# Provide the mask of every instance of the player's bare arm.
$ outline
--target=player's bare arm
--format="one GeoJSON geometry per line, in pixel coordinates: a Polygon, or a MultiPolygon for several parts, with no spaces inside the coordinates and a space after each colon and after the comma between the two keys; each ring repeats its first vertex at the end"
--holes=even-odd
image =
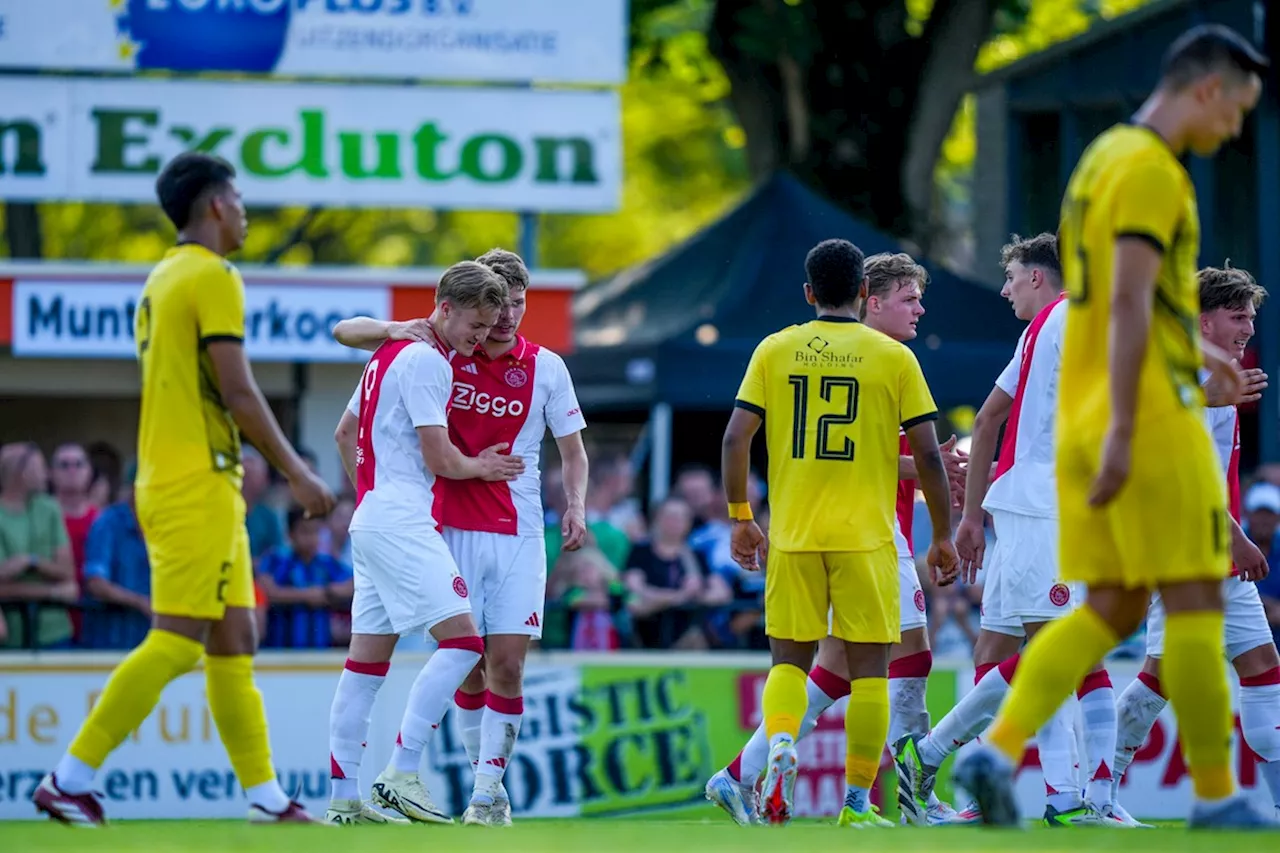
{"type": "Polygon", "coordinates": [[[288,442],[253,377],[241,341],[220,340],[208,343],[207,349],[213,364],[224,403],[242,432],[274,467],[286,477],[294,497],[310,516],[325,516],[332,510],[335,500],[333,493],[310,469],[288,442]]]}
{"type": "Polygon", "coordinates": [[[1100,507],[1110,502],[1121,489],[1129,474],[1139,377],[1149,338],[1155,284],[1163,259],[1163,251],[1147,239],[1123,235],[1115,243],[1113,275],[1114,280],[1108,333],[1111,416],[1104,440],[1101,467],[1090,491],[1089,502],[1091,506],[1100,507]]]}
{"type": "Polygon", "coordinates": [[[1240,582],[1255,582],[1266,578],[1269,573],[1269,565],[1265,555],[1248,537],[1234,518],[1229,518],[1231,529],[1231,549],[1232,563],[1239,571],[1240,582]]]}
{"type": "MultiPolygon", "coordinates": [[[[1210,371],[1210,378],[1205,384],[1207,397],[1209,386],[1214,389],[1215,395],[1231,402],[1221,403],[1206,403],[1206,405],[1231,405],[1245,402],[1245,377],[1236,359],[1219,347],[1201,338],[1200,347],[1206,369],[1210,371]]],[[[1265,388],[1265,373],[1263,379],[1265,388]]]]}
{"type": "Polygon", "coordinates": [[[584,544],[586,535],[585,516],[585,494],[588,482],[589,462],[580,431],[555,439],[562,463],[562,475],[566,504],[566,508],[562,522],[562,551],[576,551],[584,544]]]}
{"type": "Polygon", "coordinates": [[[334,436],[344,470],[351,484],[355,487],[356,481],[356,467],[358,432],[358,417],[345,409],[334,436]]]}
{"type": "Polygon", "coordinates": [[[912,426],[906,430],[906,436],[911,447],[918,474],[918,481],[925,497],[933,529],[932,541],[927,558],[933,581],[939,585],[946,585],[954,582],[959,570],[959,563],[951,538],[951,498],[947,473],[938,442],[934,422],[930,420],[912,426]]]}
{"type": "MultiPolygon", "coordinates": [[[[968,454],[956,449],[958,437],[954,434],[939,447],[951,481],[954,495],[958,497],[962,497],[968,462],[970,458],[968,454]]],[[[917,471],[914,458],[908,455],[899,456],[899,480],[917,480],[917,471]]]]}
{"type": "MultiPolygon", "coordinates": [[[[1219,407],[1254,402],[1261,398],[1262,391],[1268,387],[1268,375],[1260,368],[1244,368],[1240,366],[1238,360],[1232,359],[1231,363],[1239,375],[1241,385],[1239,394],[1233,395],[1230,385],[1225,376],[1213,375],[1203,386],[1207,407],[1219,407]]],[[[1206,365],[1217,355],[1212,351],[1218,349],[1201,339],[1201,349],[1206,365]]]]}
{"type": "Polygon", "coordinates": [[[510,446],[506,443],[500,443],[487,448],[474,457],[465,456],[449,439],[447,428],[442,426],[422,426],[417,428],[423,459],[434,476],[457,480],[480,479],[488,481],[511,481],[524,472],[524,461],[521,457],[501,453],[510,446]]]}
{"type": "Polygon", "coordinates": [[[385,321],[363,316],[338,321],[332,331],[333,337],[340,343],[351,348],[372,351],[388,340],[404,340],[432,342],[429,320],[417,319],[405,321],[385,321]]]}
{"type": "Polygon", "coordinates": [[[995,460],[1001,426],[1006,422],[1014,400],[1002,388],[994,387],[976,416],[971,440],[962,517],[956,533],[955,543],[961,563],[961,578],[969,583],[974,583],[983,563],[986,541],[984,526],[985,513],[982,507],[990,482],[990,471],[995,460]]]}
{"type": "Polygon", "coordinates": [[[764,420],[755,413],[736,406],[731,414],[722,442],[722,479],[733,522],[731,537],[731,554],[734,561],[747,570],[754,571],[760,568],[762,559],[767,560],[768,542],[761,529],[751,516],[748,497],[751,442],[764,420]]]}

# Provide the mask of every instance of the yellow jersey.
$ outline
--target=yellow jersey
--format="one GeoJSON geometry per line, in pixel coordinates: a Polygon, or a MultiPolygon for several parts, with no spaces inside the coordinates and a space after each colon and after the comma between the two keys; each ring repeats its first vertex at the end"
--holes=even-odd
{"type": "Polygon", "coordinates": [[[1150,333],[1140,375],[1136,405],[1135,429],[1181,410],[1200,410],[1205,400],[1197,378],[1202,362],[1199,346],[1199,292],[1196,276],[1200,231],[1195,192],[1189,175],[1164,140],[1151,130],[1137,125],[1118,125],[1101,134],[1086,150],[1071,177],[1064,197],[1059,233],[1059,249],[1065,286],[1070,298],[1062,356],[1059,398],[1068,404],[1059,408],[1058,434],[1102,435],[1111,418],[1109,343],[1115,243],[1120,236],[1148,240],[1164,257],[1156,280],[1150,333]]]}
{"type": "Polygon", "coordinates": [[[770,493],[769,535],[772,547],[792,552],[829,552],[872,551],[893,540],[899,457],[899,429],[937,418],[937,410],[916,357],[906,346],[847,317],[822,317],[788,328],[765,338],[754,350],[734,405],[764,417],[770,493]]]}
{"type": "Polygon", "coordinates": [[[160,487],[211,472],[231,478],[238,488],[242,477],[239,430],[222,400],[216,375],[206,348],[210,342],[233,340],[243,342],[245,331],[244,286],[239,272],[225,259],[200,245],[184,244],[171,249],[148,277],[135,316],[135,338],[141,372],[141,410],[139,427],[137,485],[142,488],[160,487]]]}

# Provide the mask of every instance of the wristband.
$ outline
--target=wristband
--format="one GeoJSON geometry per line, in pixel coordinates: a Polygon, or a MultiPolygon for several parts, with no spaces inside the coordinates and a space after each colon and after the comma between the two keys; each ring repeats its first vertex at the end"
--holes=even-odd
{"type": "Polygon", "coordinates": [[[728,513],[731,520],[736,521],[752,521],[754,517],[749,502],[730,502],[728,505],[728,513]]]}

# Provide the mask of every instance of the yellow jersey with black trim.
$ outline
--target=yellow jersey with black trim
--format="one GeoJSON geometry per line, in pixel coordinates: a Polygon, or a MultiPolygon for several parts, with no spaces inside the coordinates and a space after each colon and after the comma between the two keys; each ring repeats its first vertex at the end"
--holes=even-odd
{"type": "Polygon", "coordinates": [[[777,332],[762,341],[753,352],[734,405],[763,417],[768,457],[771,547],[794,552],[870,552],[893,540],[899,457],[899,430],[937,418],[937,409],[916,357],[906,346],[847,317],[824,317],[777,332]]]}
{"type": "Polygon", "coordinates": [[[1071,177],[1064,197],[1059,233],[1059,249],[1065,286],[1070,298],[1060,372],[1059,434],[1102,435],[1111,417],[1109,338],[1116,240],[1123,238],[1143,239],[1159,251],[1163,258],[1156,280],[1149,337],[1139,379],[1135,429],[1180,410],[1201,410],[1205,401],[1197,378],[1202,361],[1199,345],[1199,293],[1196,273],[1201,235],[1194,187],[1185,169],[1163,139],[1147,127],[1120,124],[1103,133],[1087,148],[1071,177]]]}
{"type": "Polygon", "coordinates": [[[135,337],[141,372],[141,406],[138,445],[137,487],[155,488],[210,473],[231,478],[238,487],[242,478],[240,434],[223,400],[207,346],[215,341],[243,342],[245,333],[245,289],[239,271],[223,258],[201,245],[183,244],[169,250],[148,277],[135,316],[135,337]]]}

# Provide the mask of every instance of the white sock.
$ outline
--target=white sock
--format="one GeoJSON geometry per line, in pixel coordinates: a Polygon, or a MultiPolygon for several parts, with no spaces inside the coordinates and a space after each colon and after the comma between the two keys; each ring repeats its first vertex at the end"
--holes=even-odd
{"type": "Polygon", "coordinates": [[[1086,676],[1079,698],[1083,721],[1085,744],[1085,761],[1086,773],[1085,800],[1099,807],[1110,804],[1112,783],[1114,779],[1113,769],[1118,739],[1115,693],[1105,669],[1086,676]]]}
{"type": "Polygon", "coordinates": [[[247,788],[245,792],[249,802],[273,814],[281,814],[289,807],[290,801],[277,779],[272,779],[267,782],[247,788]]]}
{"type": "Polygon", "coordinates": [[[444,715],[455,692],[483,655],[483,641],[477,636],[441,641],[438,651],[434,652],[413,682],[392,759],[392,768],[399,773],[417,773],[420,769],[423,751],[444,715]]]}
{"type": "Polygon", "coordinates": [[[331,707],[330,721],[331,775],[331,800],[361,800],[358,775],[370,725],[371,713],[377,694],[385,682],[390,663],[372,663],[356,662],[348,659],[341,674],[331,707]]]}
{"type": "Polygon", "coordinates": [[[454,700],[462,742],[474,771],[479,760],[481,729],[485,708],[485,690],[478,693],[466,693],[460,689],[455,693],[454,700]]]}
{"type": "Polygon", "coordinates": [[[1073,724],[1074,706],[1069,702],[1064,702],[1046,724],[1037,732],[1036,741],[1046,788],[1047,803],[1061,812],[1078,807],[1081,799],[1072,754],[1072,743],[1075,737],[1073,724]]]}
{"type": "Polygon", "coordinates": [[[930,727],[930,719],[926,704],[927,677],[889,678],[890,722],[888,741],[890,746],[907,734],[927,734],[930,727]]]}
{"type": "Polygon", "coordinates": [[[922,761],[932,767],[939,767],[945,758],[985,730],[995,715],[1009,688],[1004,671],[1011,668],[1002,664],[989,670],[973,689],[960,700],[920,743],[919,750],[922,761]]]}
{"type": "MultiPolygon", "coordinates": [[[[838,700],[850,692],[849,682],[842,681],[828,671],[815,666],[806,683],[808,704],[798,733],[801,740],[816,727],[818,718],[838,700]],[[823,684],[839,694],[834,696],[827,693],[815,680],[815,674],[823,684]],[[843,693],[839,692],[836,687],[843,684],[843,693]]],[[[770,746],[762,720],[735,762],[739,765],[736,775],[741,786],[753,787],[766,766],[770,746]]],[[[734,767],[730,764],[731,773],[734,767]]]]}
{"type": "Polygon", "coordinates": [[[486,708],[483,716],[481,741],[472,801],[491,802],[502,798],[503,778],[514,750],[521,725],[523,710],[523,697],[502,697],[489,692],[486,697],[486,708]]]}
{"type": "Polygon", "coordinates": [[[1116,701],[1117,733],[1117,746],[1112,769],[1112,782],[1111,801],[1117,801],[1119,784],[1137,751],[1146,740],[1156,720],[1167,704],[1167,700],[1159,693],[1159,680],[1145,673],[1140,674],[1121,692],[1116,701]]]}
{"type": "Polygon", "coordinates": [[[91,790],[96,773],[96,769],[66,752],[58,763],[54,772],[56,783],[59,789],[69,794],[82,794],[87,793],[91,790]]]}
{"type": "Polygon", "coordinates": [[[1246,743],[1262,760],[1259,769],[1267,785],[1275,805],[1280,808],[1280,683],[1242,686],[1240,692],[1240,719],[1243,736],[1246,743]]]}

